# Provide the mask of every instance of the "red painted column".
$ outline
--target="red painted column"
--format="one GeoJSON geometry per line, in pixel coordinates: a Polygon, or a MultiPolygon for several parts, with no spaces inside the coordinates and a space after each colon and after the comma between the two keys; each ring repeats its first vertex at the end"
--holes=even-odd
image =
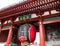
{"type": "Polygon", "coordinates": [[[39,26],[40,38],[40,45],[38,46],[45,46],[45,42],[44,33],[44,27],[43,22],[41,17],[39,21],[39,26]]]}
{"type": "Polygon", "coordinates": [[[3,23],[1,19],[0,22],[1,22],[0,29],[0,35],[1,33],[2,30],[1,30],[3,26],[3,23]]]}
{"type": "Polygon", "coordinates": [[[0,35],[1,33],[1,25],[0,27],[0,35]]]}
{"type": "Polygon", "coordinates": [[[8,36],[6,43],[6,45],[4,46],[9,46],[11,42],[13,30],[13,26],[11,25],[8,36]]]}

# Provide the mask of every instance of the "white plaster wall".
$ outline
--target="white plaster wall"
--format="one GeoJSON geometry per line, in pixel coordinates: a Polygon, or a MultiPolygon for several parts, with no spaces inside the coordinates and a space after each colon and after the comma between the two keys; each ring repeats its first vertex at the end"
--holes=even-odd
{"type": "Polygon", "coordinates": [[[5,41],[3,44],[1,41],[0,46],[4,46],[5,45],[5,41]]]}
{"type": "Polygon", "coordinates": [[[40,36],[38,31],[36,34],[36,38],[34,42],[35,45],[38,46],[39,46],[40,42],[40,36]]]}

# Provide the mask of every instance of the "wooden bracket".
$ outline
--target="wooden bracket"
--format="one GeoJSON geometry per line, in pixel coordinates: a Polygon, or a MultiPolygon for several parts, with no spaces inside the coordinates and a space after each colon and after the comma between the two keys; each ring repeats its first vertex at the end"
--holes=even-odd
{"type": "Polygon", "coordinates": [[[44,13],[45,12],[40,12],[40,11],[36,13],[37,16],[42,17],[42,16],[44,13]]]}

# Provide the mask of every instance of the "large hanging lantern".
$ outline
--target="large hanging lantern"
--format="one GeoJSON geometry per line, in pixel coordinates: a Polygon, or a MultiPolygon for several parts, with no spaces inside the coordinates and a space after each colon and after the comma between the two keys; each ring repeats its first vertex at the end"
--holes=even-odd
{"type": "Polygon", "coordinates": [[[36,35],[36,31],[35,27],[31,24],[24,24],[20,26],[18,33],[18,37],[21,43],[22,42],[26,41],[30,42],[34,42],[36,35]]]}

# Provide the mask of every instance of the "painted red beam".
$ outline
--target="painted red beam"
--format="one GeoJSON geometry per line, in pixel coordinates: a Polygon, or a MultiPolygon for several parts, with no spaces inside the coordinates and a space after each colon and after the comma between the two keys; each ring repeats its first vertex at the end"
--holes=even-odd
{"type": "Polygon", "coordinates": [[[4,28],[2,29],[0,30],[2,31],[11,29],[9,28],[4,28]]]}
{"type": "MultiPolygon", "coordinates": [[[[19,21],[13,22],[14,26],[16,24],[18,24],[16,25],[25,23],[29,22],[38,21],[39,19],[39,17],[35,17],[37,18],[28,19],[28,20],[19,21]]],[[[12,24],[10,23],[6,23],[8,24],[3,24],[3,26],[8,26],[12,24]]]]}
{"type": "Polygon", "coordinates": [[[56,45],[51,45],[54,46],[60,46],[60,44],[54,44],[56,45]]]}
{"type": "Polygon", "coordinates": [[[56,19],[58,20],[52,20],[44,22],[43,23],[43,24],[47,24],[54,23],[60,22],[60,19],[56,19]]]}
{"type": "Polygon", "coordinates": [[[47,15],[42,17],[44,20],[44,18],[48,18],[56,16],[60,16],[60,12],[58,13],[47,15]]]}
{"type": "MultiPolygon", "coordinates": [[[[29,22],[38,21],[39,19],[39,17],[35,17],[37,18],[32,18],[27,20],[21,21],[17,21],[13,23],[15,24],[21,24],[29,22]]],[[[56,16],[60,16],[60,13],[55,13],[57,14],[54,14],[43,16],[43,20],[45,18],[50,18],[56,16]]],[[[3,24],[3,26],[11,25],[11,23],[7,23],[9,24],[3,24]]],[[[45,24],[49,22],[47,21],[45,22],[43,23],[45,24]]],[[[55,21],[58,22],[60,20],[55,21]]],[[[52,23],[51,20],[50,23],[52,23]]]]}

